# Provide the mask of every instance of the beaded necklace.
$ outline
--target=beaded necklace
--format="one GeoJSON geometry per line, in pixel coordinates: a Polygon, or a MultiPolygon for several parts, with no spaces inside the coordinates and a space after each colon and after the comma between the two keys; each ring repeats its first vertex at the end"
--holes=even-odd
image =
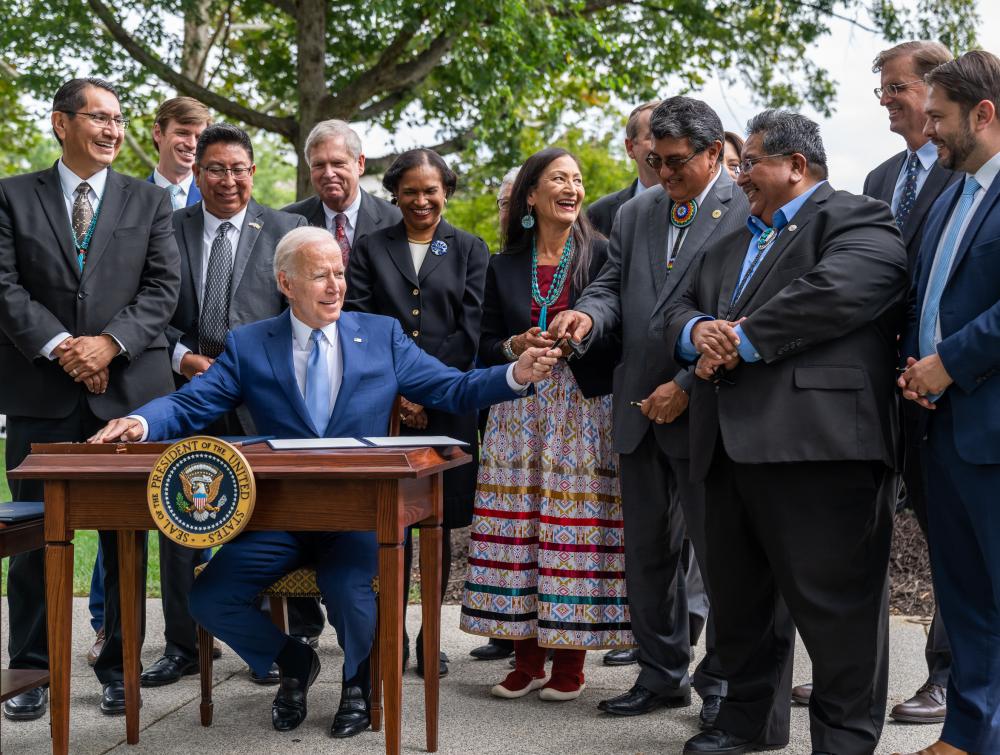
{"type": "Polygon", "coordinates": [[[565,242],[557,268],[555,272],[547,294],[543,297],[540,291],[538,283],[538,258],[535,237],[532,238],[532,298],[540,307],[538,326],[544,332],[547,328],[547,309],[558,300],[562,292],[569,266],[572,260],[574,251],[571,234],[565,242]]]}
{"type": "Polygon", "coordinates": [[[82,272],[85,264],[86,257],[101,209],[103,201],[103,195],[98,203],[86,232],[82,241],[77,241],[75,232],[72,228],[72,222],[70,223],[71,227],[71,234],[77,254],[77,260],[80,271],[82,272]]]}

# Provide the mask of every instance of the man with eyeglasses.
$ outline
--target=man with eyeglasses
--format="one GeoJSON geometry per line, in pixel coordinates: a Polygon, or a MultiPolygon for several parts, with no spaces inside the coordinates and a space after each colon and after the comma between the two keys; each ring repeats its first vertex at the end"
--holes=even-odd
{"type": "MultiPolygon", "coordinates": [[[[284,310],[287,302],[274,285],[272,263],[277,242],[289,231],[307,223],[304,218],[262,206],[252,199],[253,180],[256,169],[250,136],[236,126],[220,122],[203,129],[195,148],[194,179],[203,199],[197,204],[175,211],[172,225],[181,256],[181,285],[177,309],[166,331],[177,388],[207,371],[223,349],[226,336],[233,327],[273,317],[284,310]]],[[[159,533],[160,561],[165,627],[164,654],[140,676],[143,687],[166,686],[198,671],[197,628],[188,611],[187,599],[194,582],[194,567],[206,560],[205,551],[183,547],[159,533]]],[[[219,436],[235,436],[256,434],[246,408],[240,407],[215,421],[205,432],[219,436]]],[[[258,683],[278,683],[277,668],[269,676],[250,675],[258,683]]]]}
{"type": "Polygon", "coordinates": [[[794,112],[768,110],[750,120],[737,182],[751,204],[745,227],[718,239],[698,260],[687,292],[653,320],[653,332],[666,332],[666,343],[682,363],[697,363],[690,407],[692,478],[705,481],[708,576],[717,636],[716,648],[730,688],[713,728],[688,740],[684,753],[740,753],[760,749],[768,715],[789,697],[776,695],[793,640],[772,607],[785,605],[812,659],[815,686],[809,711],[813,753],[870,753],[876,751],[883,724],[887,690],[887,584],[892,507],[880,490],[895,463],[894,403],[895,343],[908,282],[905,248],[886,204],[833,189],[827,182],[826,156],[817,124],[794,112]]]}
{"type": "MultiPolygon", "coordinates": [[[[649,324],[652,313],[674,301],[688,288],[697,261],[712,242],[744,224],[750,207],[722,165],[724,130],[718,115],[704,102],[684,96],[662,100],[650,113],[651,142],[644,160],[661,184],[625,203],[619,210],[610,235],[608,262],[570,310],[557,315],[549,329],[558,337],[569,336],[586,348],[592,339],[619,328],[623,335],[623,358],[615,373],[613,417],[615,451],[619,453],[624,519],[626,574],[632,630],[638,642],[639,675],[630,691],[599,703],[599,709],[612,715],[634,716],[663,707],[680,707],[690,704],[690,647],[698,638],[691,635],[691,604],[700,599],[707,610],[704,594],[688,593],[683,564],[686,536],[693,547],[692,572],[703,575],[706,557],[704,531],[704,488],[689,476],[688,393],[694,380],[693,370],[678,365],[659,337],[650,337],[649,324]]],[[[707,611],[706,655],[695,671],[692,685],[703,699],[700,724],[710,728],[726,693],[726,678],[715,652],[714,616],[707,611]]],[[[788,706],[779,710],[771,745],[787,744],[788,706]]]]}
{"type": "MultiPolygon", "coordinates": [[[[877,166],[866,178],[863,193],[890,205],[906,246],[911,276],[923,235],[925,221],[932,204],[957,178],[955,172],[937,163],[937,149],[922,131],[926,118],[923,109],[927,88],[922,78],[936,67],[952,59],[950,52],[940,42],[912,41],[900,44],[879,53],[873,64],[873,72],[881,74],[881,85],[873,91],[888,112],[890,130],[904,138],[906,149],[877,166]]],[[[951,651],[939,611],[936,607],[926,642],[925,656],[929,675],[911,698],[894,706],[889,717],[901,722],[935,724],[944,722],[946,712],[946,692],[951,662],[951,651]]],[[[918,429],[920,409],[905,400],[900,407],[904,454],[902,475],[907,505],[913,510],[922,531],[927,536],[927,502],[919,449],[921,433],[918,429]]],[[[808,705],[812,684],[793,687],[792,700],[808,705]]],[[[887,492],[892,497],[899,485],[894,477],[887,492]]]]}
{"type": "MultiPolygon", "coordinates": [[[[165,330],[177,302],[180,262],[170,222],[170,196],[152,184],[117,173],[110,167],[121,147],[128,120],[122,116],[117,92],[111,84],[98,78],[79,78],[63,84],[53,99],[51,126],[63,152],[55,165],[47,170],[0,180],[0,411],[8,416],[6,469],[14,469],[27,455],[33,442],[82,441],[108,420],[144,398],[149,400],[173,391],[165,330]]],[[[8,579],[10,668],[43,669],[48,667],[43,550],[12,557],[8,579]]],[[[105,563],[105,642],[93,666],[103,688],[101,711],[107,714],[125,713],[117,557],[105,563]]],[[[46,713],[47,690],[35,688],[4,702],[5,717],[29,721],[46,713]]],[[[43,500],[42,481],[11,481],[10,487],[15,500],[43,500]]],[[[115,532],[100,532],[100,544],[107,554],[118,554],[115,532]]]]}
{"type": "MultiPolygon", "coordinates": [[[[626,123],[624,145],[627,156],[636,164],[637,176],[627,187],[597,199],[587,208],[587,215],[592,224],[605,236],[610,236],[614,219],[620,207],[626,202],[641,195],[645,190],[659,186],[659,178],[656,170],[647,164],[646,158],[652,148],[652,137],[649,125],[650,114],[660,101],[652,100],[635,107],[630,113],[626,123]]],[[[605,655],[605,663],[609,665],[627,665],[635,662],[633,650],[614,650],[605,655]]]]}

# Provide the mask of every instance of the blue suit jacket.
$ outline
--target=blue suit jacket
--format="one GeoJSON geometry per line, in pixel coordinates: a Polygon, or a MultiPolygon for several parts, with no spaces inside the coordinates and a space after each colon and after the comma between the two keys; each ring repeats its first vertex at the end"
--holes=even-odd
{"type": "Polygon", "coordinates": [[[288,310],[276,317],[233,329],[228,335],[225,350],[209,370],[174,393],[151,402],[132,413],[147,419],[150,441],[194,434],[219,416],[241,404],[247,405],[259,433],[282,438],[323,437],[355,437],[386,434],[395,397],[400,392],[414,402],[455,413],[464,413],[521,396],[509,388],[504,365],[465,373],[446,366],[417,347],[394,318],[354,312],[342,312],[338,327],[338,338],[343,358],[343,380],[327,428],[314,428],[295,378],[292,357],[292,331],[288,310]]]}
{"type": "MultiPolygon", "coordinates": [[[[937,351],[954,384],[946,391],[954,414],[954,441],[959,457],[972,464],[1000,464],[1000,180],[994,180],[972,218],[956,255],[941,301],[939,314],[942,338],[937,351]]],[[[903,356],[919,357],[918,337],[919,321],[933,260],[947,221],[960,195],[963,182],[958,181],[943,192],[930,211],[914,274],[908,310],[908,321],[903,340],[903,356]]]]}
{"type": "MultiPolygon", "coordinates": [[[[202,200],[202,196],[197,186],[195,181],[192,181],[190,187],[190,191],[188,192],[186,206],[189,207],[202,200]]],[[[147,181],[151,183],[155,183],[152,172],[147,178],[147,181]]]]}

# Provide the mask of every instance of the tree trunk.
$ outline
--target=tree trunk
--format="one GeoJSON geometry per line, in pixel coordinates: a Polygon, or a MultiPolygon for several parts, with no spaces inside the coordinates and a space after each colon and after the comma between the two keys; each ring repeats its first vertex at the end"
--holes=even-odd
{"type": "Polygon", "coordinates": [[[181,73],[202,87],[205,83],[206,62],[211,49],[213,35],[212,20],[210,13],[211,0],[198,0],[197,4],[189,9],[184,18],[184,35],[182,48],[181,73]]]}
{"type": "Polygon", "coordinates": [[[310,131],[319,120],[323,101],[328,96],[325,73],[325,60],[326,0],[299,0],[297,4],[297,63],[299,106],[297,130],[292,141],[296,149],[297,165],[296,194],[299,200],[311,193],[309,165],[303,154],[304,143],[310,131]]]}

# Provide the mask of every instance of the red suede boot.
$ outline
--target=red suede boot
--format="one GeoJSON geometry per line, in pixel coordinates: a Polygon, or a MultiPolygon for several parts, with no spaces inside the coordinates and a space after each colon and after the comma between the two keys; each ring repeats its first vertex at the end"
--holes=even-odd
{"type": "Polygon", "coordinates": [[[501,683],[491,687],[491,694],[497,697],[513,699],[522,697],[544,685],[546,681],[545,664],[546,650],[539,647],[536,637],[515,641],[515,667],[501,683]]]}
{"type": "Polygon", "coordinates": [[[583,670],[586,651],[573,649],[557,649],[554,654],[552,675],[550,680],[543,686],[539,694],[540,699],[548,701],[566,701],[575,699],[579,696],[585,687],[583,670]]]}

